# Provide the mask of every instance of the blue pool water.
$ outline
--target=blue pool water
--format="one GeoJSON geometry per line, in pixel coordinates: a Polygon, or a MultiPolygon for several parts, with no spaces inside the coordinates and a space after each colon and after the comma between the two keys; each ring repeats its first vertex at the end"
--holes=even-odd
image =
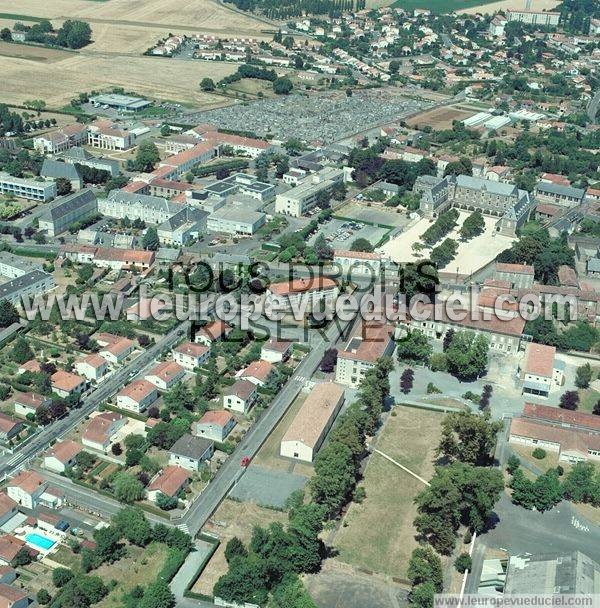
{"type": "Polygon", "coordinates": [[[25,540],[30,543],[42,549],[47,550],[51,548],[55,543],[55,541],[43,536],[36,533],[30,533],[25,536],[25,540]]]}

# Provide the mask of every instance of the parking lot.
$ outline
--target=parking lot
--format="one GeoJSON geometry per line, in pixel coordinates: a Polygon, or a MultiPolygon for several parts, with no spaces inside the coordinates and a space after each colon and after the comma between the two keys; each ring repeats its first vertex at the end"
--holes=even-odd
{"type": "Polygon", "coordinates": [[[230,493],[230,498],[244,502],[252,502],[262,506],[277,508],[283,508],[288,497],[295,491],[304,488],[307,478],[303,476],[283,471],[274,470],[252,465],[246,471],[240,480],[234,487],[230,493]]]}
{"type": "Polygon", "coordinates": [[[339,249],[349,249],[354,240],[358,238],[364,238],[375,246],[383,237],[388,231],[388,229],[375,227],[358,222],[346,221],[336,219],[333,219],[320,225],[316,233],[309,238],[309,244],[313,245],[319,233],[323,234],[331,247],[339,249]]]}

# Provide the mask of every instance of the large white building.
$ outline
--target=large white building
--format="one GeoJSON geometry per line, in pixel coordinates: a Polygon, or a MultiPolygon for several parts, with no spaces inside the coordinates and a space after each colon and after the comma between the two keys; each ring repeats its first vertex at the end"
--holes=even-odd
{"type": "Polygon", "coordinates": [[[46,181],[39,181],[36,179],[30,179],[14,177],[4,172],[0,172],[0,193],[16,197],[39,201],[46,202],[55,198],[57,194],[57,188],[54,180],[46,181]]]}
{"type": "Polygon", "coordinates": [[[546,26],[556,26],[559,24],[560,16],[560,12],[527,10],[523,9],[506,9],[506,17],[508,21],[518,21],[526,24],[546,26]]]}
{"type": "Polygon", "coordinates": [[[136,136],[127,130],[122,128],[117,124],[107,120],[98,120],[88,125],[88,136],[87,141],[88,145],[97,148],[111,150],[127,150],[132,146],[136,136]]]}
{"type": "Polygon", "coordinates": [[[564,365],[562,361],[557,361],[555,357],[556,353],[556,348],[551,346],[539,344],[533,342],[528,344],[526,353],[523,364],[520,367],[520,373],[523,383],[523,394],[535,395],[541,397],[548,397],[551,391],[557,390],[563,384],[564,378],[564,365]]]}
{"type": "Polygon", "coordinates": [[[34,149],[42,154],[55,154],[63,152],[72,147],[85,143],[87,139],[87,126],[79,123],[75,123],[53,131],[38,136],[33,139],[33,145],[34,149]]]}
{"type": "Polygon", "coordinates": [[[207,221],[207,230],[213,232],[217,232],[235,235],[253,235],[259,228],[265,224],[266,217],[264,213],[235,206],[224,206],[208,216],[207,221]]]}
{"type": "Polygon", "coordinates": [[[336,382],[351,387],[358,387],[369,369],[375,366],[378,360],[382,357],[391,355],[394,349],[395,344],[392,338],[393,329],[387,325],[373,322],[361,321],[356,326],[350,339],[343,350],[338,352],[336,371],[336,382]]]}
{"type": "Polygon", "coordinates": [[[306,178],[298,185],[286,192],[276,195],[275,212],[295,217],[299,217],[317,205],[320,193],[331,191],[335,185],[343,181],[344,177],[344,170],[332,167],[327,167],[311,175],[306,178]]]}
{"type": "Polygon", "coordinates": [[[338,384],[328,382],[324,382],[317,385],[312,389],[288,428],[281,441],[280,448],[280,455],[288,458],[305,462],[312,462],[326,435],[333,423],[344,401],[344,388],[338,384]]]}
{"type": "Polygon", "coordinates": [[[176,214],[184,209],[184,205],[180,203],[169,202],[164,198],[159,197],[127,192],[123,190],[112,190],[105,199],[100,199],[98,203],[98,211],[104,215],[120,219],[127,217],[131,220],[139,219],[149,224],[161,224],[169,219],[176,214]]]}

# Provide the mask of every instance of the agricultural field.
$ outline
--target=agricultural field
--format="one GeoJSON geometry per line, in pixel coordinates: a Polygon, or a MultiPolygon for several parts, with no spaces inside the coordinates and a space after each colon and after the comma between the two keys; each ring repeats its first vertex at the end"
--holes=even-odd
{"type": "MultiPolygon", "coordinates": [[[[395,8],[400,8],[409,11],[419,8],[426,8],[437,14],[454,12],[461,13],[471,13],[480,12],[492,13],[500,9],[498,7],[488,8],[489,5],[502,5],[502,8],[515,7],[515,2],[509,0],[502,2],[491,2],[491,0],[434,0],[424,3],[420,0],[397,0],[390,5],[395,8]]],[[[540,2],[536,2],[536,9],[542,8],[543,0],[540,2]]],[[[554,6],[556,2],[548,2],[554,6]]]]}
{"type": "MultiPolygon", "coordinates": [[[[412,550],[417,546],[413,521],[417,513],[413,499],[424,488],[423,484],[375,452],[369,459],[361,486],[365,487],[366,497],[362,504],[352,503],[342,525],[333,542],[339,553],[337,559],[356,567],[397,577],[406,577],[406,569],[412,550]]],[[[433,473],[434,452],[439,442],[442,414],[434,412],[398,406],[394,411],[396,415],[387,418],[375,447],[425,479],[429,479],[433,473]]]]}
{"type": "Polygon", "coordinates": [[[31,97],[31,83],[35,82],[50,107],[57,108],[64,105],[79,92],[122,86],[127,90],[154,98],[193,104],[204,109],[223,105],[223,98],[201,92],[197,85],[204,76],[218,80],[235,71],[236,65],[216,62],[184,61],[169,60],[142,56],[145,51],[170,33],[183,34],[199,33],[242,36],[271,37],[261,30],[271,29],[270,25],[249,15],[241,14],[219,4],[214,0],[143,0],[133,3],[128,0],[110,0],[106,2],[94,2],[87,0],[23,0],[16,15],[12,0],[0,0],[0,27],[12,27],[17,20],[31,21],[37,18],[50,18],[56,27],[66,19],[78,18],[89,22],[93,32],[93,42],[78,53],[6,43],[0,44],[0,68],[3,73],[3,88],[0,101],[19,104],[31,97]],[[53,63],[51,71],[45,64],[53,63]]]}
{"type": "Polygon", "coordinates": [[[438,108],[424,112],[410,118],[405,122],[412,128],[421,128],[425,126],[429,126],[434,130],[442,130],[452,128],[453,121],[461,121],[475,114],[476,112],[458,108],[454,105],[449,107],[438,108]]]}

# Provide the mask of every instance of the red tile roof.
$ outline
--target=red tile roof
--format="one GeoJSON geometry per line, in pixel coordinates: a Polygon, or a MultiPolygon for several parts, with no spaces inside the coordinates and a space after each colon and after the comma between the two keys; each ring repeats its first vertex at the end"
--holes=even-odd
{"type": "Polygon", "coordinates": [[[181,488],[191,477],[190,472],[180,466],[167,466],[147,488],[150,491],[159,491],[166,495],[171,497],[178,493],[181,488]]]}
{"type": "Polygon", "coordinates": [[[63,464],[67,463],[83,450],[83,448],[81,444],[74,441],[66,440],[56,444],[47,452],[46,456],[50,456],[55,458],[63,464]]]}
{"type": "Polygon", "coordinates": [[[532,265],[518,264],[504,263],[496,262],[496,271],[508,273],[534,275],[534,269],[532,265]]]}
{"type": "Polygon", "coordinates": [[[234,395],[246,401],[256,390],[256,386],[251,381],[243,379],[239,379],[234,384],[224,390],[224,395],[234,395]]]}
{"type": "Polygon", "coordinates": [[[4,492],[0,492],[0,516],[4,517],[7,514],[17,507],[17,503],[12,499],[4,492]]]}
{"type": "Polygon", "coordinates": [[[51,385],[53,389],[61,390],[66,392],[70,392],[74,390],[83,383],[85,382],[84,378],[76,374],[62,370],[59,370],[51,376],[51,385]]]}
{"type": "Polygon", "coordinates": [[[271,284],[268,288],[269,291],[279,296],[322,290],[333,289],[337,285],[335,281],[326,277],[318,277],[308,279],[304,278],[278,283],[271,284]]]}
{"type": "Polygon", "coordinates": [[[114,412],[105,412],[91,419],[90,419],[83,433],[83,438],[91,442],[96,443],[103,444],[110,438],[109,431],[112,425],[115,421],[124,419],[122,415],[114,412]]]}
{"type": "Polygon", "coordinates": [[[222,410],[212,410],[206,412],[199,421],[199,424],[214,424],[223,427],[227,425],[227,424],[233,417],[228,411],[222,410]]]}
{"type": "Polygon", "coordinates": [[[381,253],[367,252],[344,250],[335,250],[334,255],[335,257],[352,258],[364,260],[381,260],[381,253]]]}
{"type": "Polygon", "coordinates": [[[22,422],[5,414],[0,411],[0,431],[7,433],[11,431],[16,427],[22,425],[22,422]]]}
{"type": "Polygon", "coordinates": [[[26,546],[25,542],[10,534],[6,534],[0,537],[0,559],[9,563],[13,560],[21,549],[26,546]]]}
{"type": "Polygon", "coordinates": [[[557,424],[565,426],[572,426],[584,428],[592,431],[600,433],[600,416],[583,412],[572,411],[550,406],[531,403],[525,403],[523,411],[523,417],[534,419],[541,422],[544,421],[553,424],[557,424]]]}
{"type": "Polygon", "coordinates": [[[184,370],[179,364],[173,361],[165,361],[160,363],[153,368],[148,372],[147,376],[156,376],[165,382],[168,382],[174,378],[180,376],[184,370]]]}
{"type": "Polygon", "coordinates": [[[527,347],[526,363],[524,369],[525,373],[548,378],[552,378],[554,367],[554,361],[556,352],[556,348],[552,346],[544,345],[532,342],[527,347]]]}
{"type": "Polygon", "coordinates": [[[137,402],[141,401],[156,390],[156,387],[148,381],[144,379],[137,379],[132,382],[119,391],[117,397],[128,397],[137,402]]]}
{"type": "Polygon", "coordinates": [[[262,381],[266,381],[273,369],[273,364],[267,361],[262,360],[258,360],[251,363],[248,367],[244,369],[240,375],[241,378],[248,377],[252,377],[258,380],[262,381]]]}
{"type": "Polygon", "coordinates": [[[348,342],[345,348],[338,353],[338,357],[345,359],[362,361],[369,363],[373,363],[383,356],[389,345],[394,327],[376,322],[368,322],[363,320],[356,326],[352,336],[348,342]]]}
{"type": "Polygon", "coordinates": [[[45,403],[50,400],[48,398],[42,395],[37,394],[33,393],[18,393],[14,398],[15,404],[20,404],[27,407],[34,409],[38,409],[45,403]]]}
{"type": "Polygon", "coordinates": [[[44,480],[37,472],[29,470],[30,471],[24,471],[18,474],[18,475],[8,482],[7,487],[18,487],[30,495],[35,493],[40,487],[44,485],[44,480]]]}
{"type": "Polygon", "coordinates": [[[210,350],[207,346],[190,342],[185,342],[172,349],[181,354],[188,356],[194,357],[198,357],[202,356],[210,350]]]}
{"type": "Polygon", "coordinates": [[[199,332],[208,338],[212,341],[220,339],[230,332],[233,329],[227,323],[221,320],[216,320],[212,322],[201,328],[199,332]]]}

